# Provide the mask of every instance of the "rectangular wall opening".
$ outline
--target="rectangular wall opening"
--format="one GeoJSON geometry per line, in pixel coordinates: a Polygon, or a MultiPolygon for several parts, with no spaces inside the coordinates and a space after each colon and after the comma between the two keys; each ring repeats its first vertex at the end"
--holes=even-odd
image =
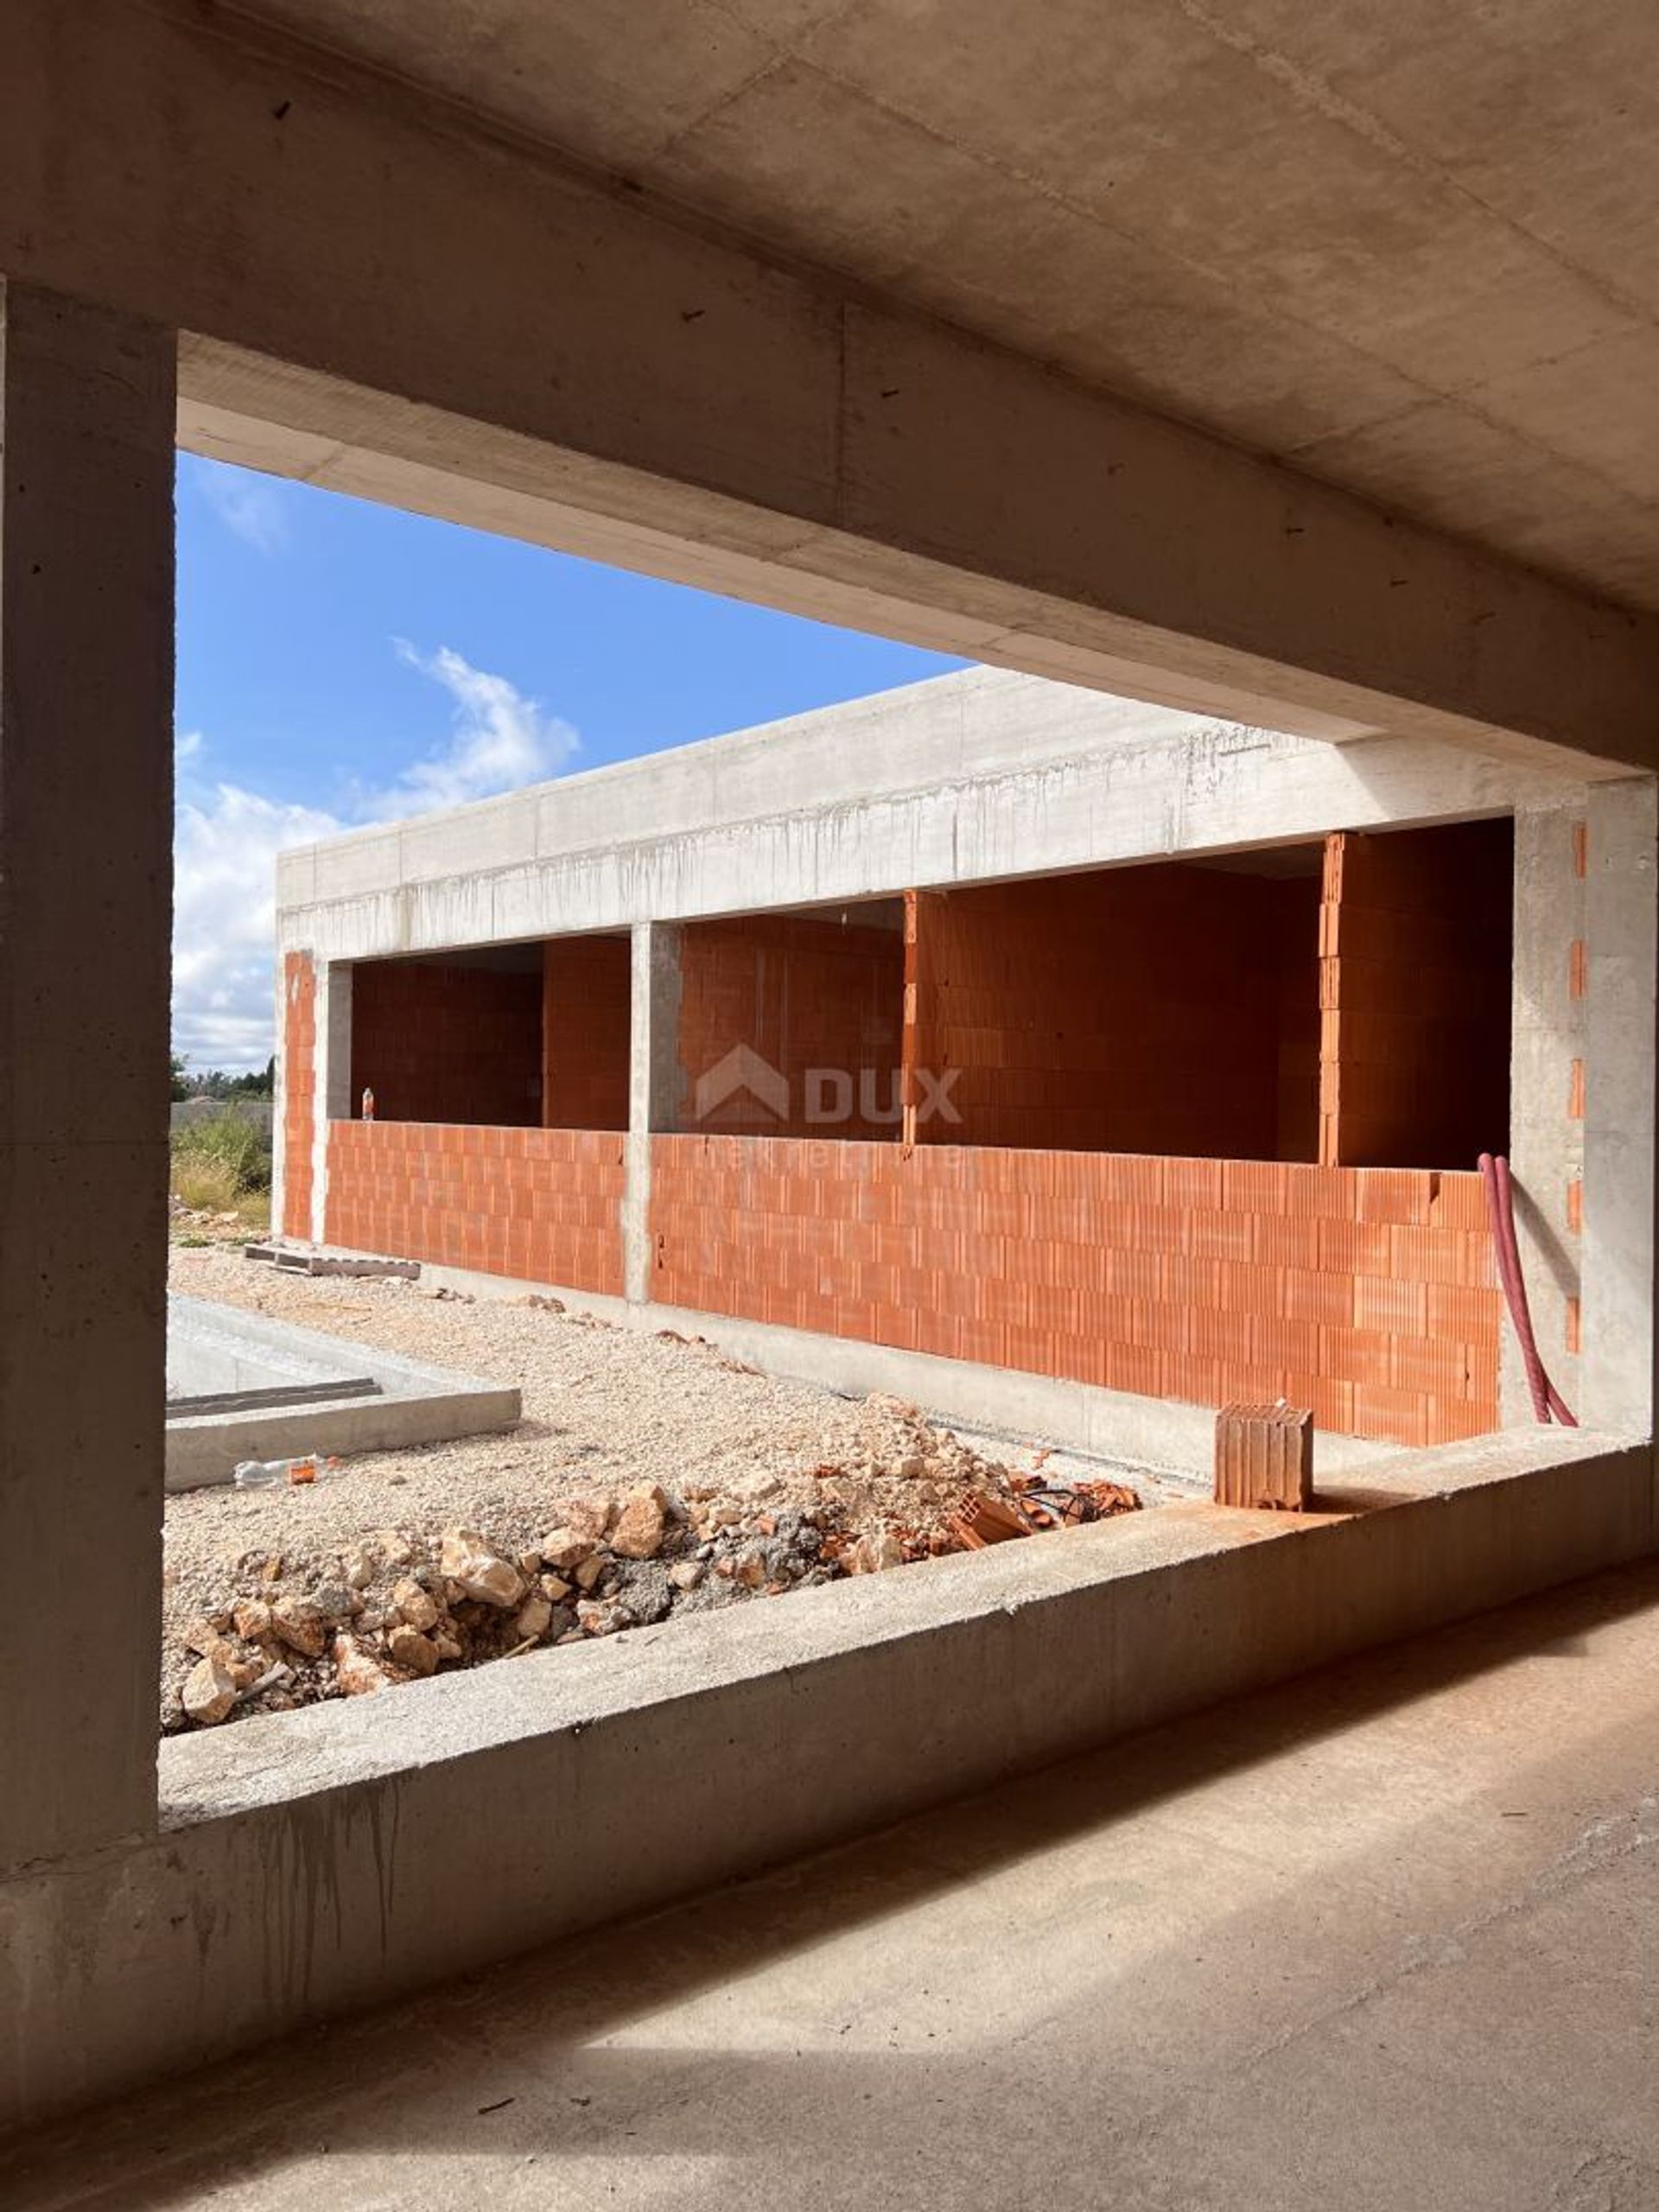
{"type": "Polygon", "coordinates": [[[1332,1165],[1472,1169],[1481,1151],[1506,1152],[1509,1147],[1513,938],[1514,823],[1509,817],[1410,830],[1338,834],[1328,840],[1321,938],[1321,1156],[1332,1165]]]}
{"type": "Polygon", "coordinates": [[[682,935],[677,1126],[687,1132],[897,1141],[902,1118],[900,1084],[905,992],[904,901],[893,897],[813,912],[761,913],[685,925],[682,935]]]}
{"type": "Polygon", "coordinates": [[[543,946],[542,1118],[547,1128],[623,1132],[628,1125],[631,1046],[632,944],[626,933],[552,938],[543,946]]]}
{"type": "Polygon", "coordinates": [[[1319,1039],[1317,961],[1322,848],[1310,843],[1205,862],[1166,862],[917,895],[912,952],[915,1066],[937,1078],[950,1070],[949,1108],[918,1115],[917,1140],[973,1146],[1313,1162],[1317,1158],[1319,1039]]]}
{"type": "Polygon", "coordinates": [[[542,1124],[543,954],[537,942],[446,953],[441,956],[360,962],[352,970],[352,1115],[361,1116],[365,1089],[372,1090],[377,1121],[535,1128],[542,1124]]]}

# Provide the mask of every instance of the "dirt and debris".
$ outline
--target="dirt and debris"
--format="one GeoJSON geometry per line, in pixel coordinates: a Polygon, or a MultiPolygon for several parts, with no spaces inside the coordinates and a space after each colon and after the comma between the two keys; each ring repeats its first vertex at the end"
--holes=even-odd
{"type": "Polygon", "coordinates": [[[169,1732],[379,1690],[446,1671],[613,1633],[1119,1514],[1173,1493],[1157,1480],[1071,1455],[967,1437],[890,1396],[855,1399],[761,1375],[701,1339],[616,1330],[540,1298],[511,1303],[433,1295],[404,1281],[338,1282],[259,1270],[227,1250],[175,1250],[172,1287],[519,1385],[526,1415],[518,1432],[327,1464],[315,1485],[245,1491],[217,1486],[168,1500],[161,1725],[169,1732]]]}

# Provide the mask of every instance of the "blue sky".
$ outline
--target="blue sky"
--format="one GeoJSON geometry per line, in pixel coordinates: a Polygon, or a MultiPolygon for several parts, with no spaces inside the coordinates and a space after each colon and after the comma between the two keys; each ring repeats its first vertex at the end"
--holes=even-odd
{"type": "Polygon", "coordinates": [[[181,454],[179,466],[178,804],[174,1044],[195,1066],[262,1065],[270,1050],[272,867],[278,849],[359,824],[449,804],[913,681],[961,664],[938,656],[181,454]]]}

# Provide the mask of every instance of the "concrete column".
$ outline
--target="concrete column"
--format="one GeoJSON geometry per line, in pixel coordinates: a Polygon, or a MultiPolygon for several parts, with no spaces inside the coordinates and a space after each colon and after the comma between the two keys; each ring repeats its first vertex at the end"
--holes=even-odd
{"type": "Polygon", "coordinates": [[[1656,1050],[1659,1046],[1656,1014],[1659,938],[1659,795],[1651,779],[1595,785],[1587,795],[1584,849],[1587,959],[1582,1125],[1584,1147],[1581,1405],[1573,1405],[1586,1424],[1647,1436],[1653,1432],[1654,1385],[1656,1050]]]}
{"type": "MultiPolygon", "coordinates": [[[[1581,1294],[1582,1234],[1577,1226],[1584,1162],[1585,1123],[1576,1111],[1575,1070],[1585,1063],[1587,1000],[1584,991],[1586,934],[1586,883],[1580,871],[1588,793],[1573,785],[1550,807],[1518,810],[1515,817],[1515,872],[1510,1160],[1515,1182],[1517,1236],[1536,1341],[1546,1369],[1569,1407],[1579,1412],[1580,1377],[1573,1313],[1581,1294]]],[[[1506,1425],[1529,1427],[1535,1419],[1517,1343],[1506,1314],[1503,1324],[1500,1395],[1506,1425]]]]}
{"type": "Polygon", "coordinates": [[[154,1828],[164,1404],[173,654],[175,336],[153,326],[14,283],[4,289],[0,329],[0,1871],[58,1857],[154,1828]]]}
{"type": "Polygon", "coordinates": [[[315,1084],[314,1098],[312,1168],[312,1240],[318,1243],[327,1243],[327,1142],[329,1122],[353,1117],[352,1059],[352,963],[335,962],[318,964],[315,983],[315,1084]]]}
{"type": "Polygon", "coordinates": [[[650,1298],[652,1255],[649,1226],[652,1135],[677,1129],[682,1079],[678,1054],[682,931],[677,925],[647,922],[632,926],[632,957],[629,1123],[623,1217],[626,1294],[631,1301],[644,1302],[650,1298]]]}

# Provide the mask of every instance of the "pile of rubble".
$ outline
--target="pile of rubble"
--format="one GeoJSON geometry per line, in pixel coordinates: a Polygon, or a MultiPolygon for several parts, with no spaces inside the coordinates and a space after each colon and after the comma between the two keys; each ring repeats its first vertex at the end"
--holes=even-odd
{"type": "Polygon", "coordinates": [[[1037,1471],[1018,1473],[982,1456],[895,1400],[870,1399],[861,1411],[858,1449],[842,1460],[741,1478],[721,1491],[690,1485],[677,1497],[652,1483],[615,1495],[569,1496],[550,1507],[550,1528],[535,1538],[452,1525],[436,1535],[385,1529],[340,1551],[244,1552],[216,1589],[176,1593],[200,1606],[174,1634],[163,1688],[162,1726],[170,1732],[381,1689],[455,1669],[658,1623],[672,1613],[703,1611],[1135,1509],[1136,1495],[1118,1484],[1084,1482],[1051,1491],[1037,1471]]]}

